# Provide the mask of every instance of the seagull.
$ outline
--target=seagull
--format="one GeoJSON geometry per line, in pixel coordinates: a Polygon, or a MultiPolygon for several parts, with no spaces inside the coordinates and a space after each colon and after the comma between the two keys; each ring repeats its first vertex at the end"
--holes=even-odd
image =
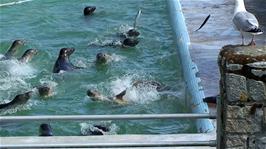
{"type": "Polygon", "coordinates": [[[252,39],[249,45],[255,45],[254,38],[255,35],[259,35],[263,33],[263,31],[259,28],[259,24],[258,21],[255,16],[251,13],[247,11],[246,11],[245,7],[244,0],[235,0],[235,6],[233,20],[234,25],[236,28],[236,29],[240,31],[242,39],[242,45],[244,45],[244,38],[243,33],[248,33],[252,35],[252,39]]]}

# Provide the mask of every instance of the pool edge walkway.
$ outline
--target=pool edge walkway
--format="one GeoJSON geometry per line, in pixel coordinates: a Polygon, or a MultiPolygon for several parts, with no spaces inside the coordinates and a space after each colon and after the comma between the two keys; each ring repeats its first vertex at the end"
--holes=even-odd
{"type": "Polygon", "coordinates": [[[209,147],[203,144],[209,143],[214,145],[216,139],[213,135],[204,133],[204,134],[197,133],[199,134],[181,134],[159,135],[129,135],[116,135],[94,136],[64,136],[42,137],[32,136],[10,137],[0,137],[0,148],[12,147],[13,148],[26,147],[30,148],[43,147],[170,147],[183,146],[181,147],[188,146],[184,144],[191,144],[191,146],[195,146],[196,143],[200,146],[204,146],[205,149],[209,147]],[[200,142],[194,142],[198,140],[200,142]]]}

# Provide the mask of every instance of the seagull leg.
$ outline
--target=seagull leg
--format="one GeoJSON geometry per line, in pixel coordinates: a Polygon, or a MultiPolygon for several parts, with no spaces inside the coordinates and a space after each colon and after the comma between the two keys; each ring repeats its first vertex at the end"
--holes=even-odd
{"type": "Polygon", "coordinates": [[[244,46],[244,37],[242,32],[241,31],[242,43],[241,45],[244,46]]]}
{"type": "Polygon", "coordinates": [[[251,46],[255,46],[256,45],[254,39],[255,34],[254,36],[253,34],[251,42],[247,45],[251,46]]]}

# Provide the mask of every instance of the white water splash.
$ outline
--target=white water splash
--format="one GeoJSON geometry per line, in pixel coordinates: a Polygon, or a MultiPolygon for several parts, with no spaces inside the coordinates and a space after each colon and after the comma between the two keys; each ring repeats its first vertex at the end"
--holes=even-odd
{"type": "Polygon", "coordinates": [[[110,121],[106,121],[94,122],[90,121],[92,122],[84,123],[80,123],[81,129],[81,134],[86,136],[87,135],[91,135],[91,131],[99,131],[103,133],[103,135],[114,135],[118,133],[116,132],[120,129],[119,128],[116,124],[114,124],[110,121]],[[110,130],[107,132],[105,132],[98,128],[93,125],[99,125],[107,128],[110,130]]]}
{"type": "Polygon", "coordinates": [[[133,86],[134,81],[139,80],[143,80],[141,79],[143,76],[132,75],[128,75],[123,77],[118,78],[113,81],[110,82],[110,85],[111,91],[113,95],[114,96],[120,93],[126,89],[126,93],[123,98],[125,100],[134,103],[145,104],[152,101],[158,100],[160,99],[160,95],[158,91],[156,90],[156,86],[149,84],[141,84],[137,86],[133,86]]]}
{"type": "Polygon", "coordinates": [[[127,24],[123,24],[125,25],[120,25],[120,27],[118,29],[118,33],[125,34],[131,29],[133,29],[133,27],[127,24]]]}
{"type": "Polygon", "coordinates": [[[0,4],[0,7],[5,6],[9,6],[23,3],[32,1],[34,0],[20,0],[22,1],[18,1],[6,3],[0,4]]]}
{"type": "Polygon", "coordinates": [[[10,63],[7,64],[8,70],[13,76],[19,76],[27,78],[31,78],[35,77],[35,75],[37,71],[28,64],[22,63],[19,62],[15,60],[11,60],[10,63]]]}
{"type": "Polygon", "coordinates": [[[111,54],[111,61],[118,62],[124,60],[122,59],[126,59],[126,57],[119,55],[115,54],[111,54]]]}
{"type": "Polygon", "coordinates": [[[111,39],[100,40],[96,38],[94,41],[88,43],[88,46],[122,46],[122,42],[119,40],[109,40],[111,39]]]}

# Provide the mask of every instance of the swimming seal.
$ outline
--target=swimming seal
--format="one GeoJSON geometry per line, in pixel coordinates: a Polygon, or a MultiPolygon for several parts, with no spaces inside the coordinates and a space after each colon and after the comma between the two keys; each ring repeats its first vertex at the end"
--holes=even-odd
{"type": "Polygon", "coordinates": [[[17,59],[22,63],[27,63],[31,60],[33,56],[37,54],[37,50],[35,49],[29,49],[25,51],[21,58],[17,59]]]}
{"type": "Polygon", "coordinates": [[[62,48],[60,51],[59,55],[54,65],[53,72],[54,73],[58,73],[61,71],[59,70],[67,71],[71,71],[75,69],[80,69],[83,67],[78,67],[73,65],[70,61],[69,59],[70,55],[76,50],[73,48],[62,48]]]}
{"type": "Polygon", "coordinates": [[[1,60],[7,60],[12,58],[15,54],[16,53],[19,46],[24,45],[24,42],[21,40],[15,40],[4,55],[5,56],[0,59],[1,60]]]}
{"type": "Polygon", "coordinates": [[[52,96],[53,92],[52,86],[51,88],[50,86],[46,84],[38,87],[37,87],[39,95],[42,97],[47,97],[52,96]]]}
{"type": "Polygon", "coordinates": [[[125,90],[118,94],[114,97],[107,97],[102,95],[102,94],[95,90],[88,89],[87,91],[87,95],[94,101],[113,101],[119,104],[127,104],[127,101],[123,99],[123,97],[126,93],[126,90],[125,90]]]}
{"type": "Polygon", "coordinates": [[[9,102],[4,104],[0,104],[0,109],[8,108],[18,105],[25,104],[31,97],[33,92],[31,91],[27,92],[26,93],[17,95],[13,100],[9,102]]]}
{"type": "Polygon", "coordinates": [[[50,125],[45,123],[44,123],[40,125],[39,130],[39,136],[53,136],[52,129],[50,125]]]}
{"type": "MultiPolygon", "coordinates": [[[[94,101],[105,101],[103,100],[109,101],[113,101],[119,104],[126,104],[127,102],[123,97],[126,95],[127,89],[124,90],[118,94],[113,97],[108,97],[104,96],[96,90],[88,89],[87,91],[87,95],[94,101]]],[[[169,87],[165,86],[160,83],[156,81],[136,80],[138,81],[133,82],[132,86],[135,87],[139,87],[143,85],[149,85],[155,87],[155,88],[158,92],[171,89],[169,87]]]]}
{"type": "Polygon", "coordinates": [[[135,29],[131,29],[127,31],[127,35],[130,37],[136,37],[140,35],[140,32],[135,29]]]}
{"type": "Polygon", "coordinates": [[[101,53],[97,53],[96,58],[96,63],[99,64],[103,64],[108,62],[108,60],[112,57],[110,55],[106,53],[100,52],[101,53]]]}
{"type": "Polygon", "coordinates": [[[83,12],[84,16],[87,16],[92,14],[96,9],[96,7],[94,6],[88,6],[86,7],[85,7],[83,12]]]}
{"type": "Polygon", "coordinates": [[[104,132],[109,132],[110,130],[110,129],[104,126],[98,125],[93,125],[94,129],[90,129],[89,131],[90,135],[104,135],[104,132]]]}
{"type": "Polygon", "coordinates": [[[135,47],[139,42],[139,40],[135,38],[128,38],[124,39],[122,43],[122,47],[135,47]]]}

